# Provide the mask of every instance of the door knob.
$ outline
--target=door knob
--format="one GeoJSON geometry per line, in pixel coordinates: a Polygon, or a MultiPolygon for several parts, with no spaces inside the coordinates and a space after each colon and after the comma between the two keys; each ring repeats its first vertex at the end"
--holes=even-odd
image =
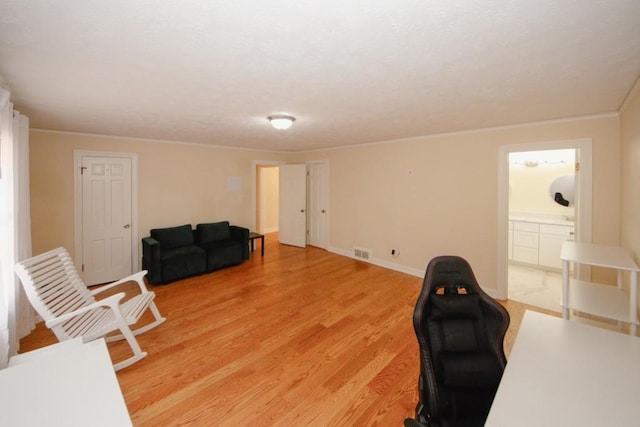
{"type": "Polygon", "coordinates": [[[125,224],[127,225],[124,225],[125,230],[126,229],[130,228],[130,224],[125,224]]]}

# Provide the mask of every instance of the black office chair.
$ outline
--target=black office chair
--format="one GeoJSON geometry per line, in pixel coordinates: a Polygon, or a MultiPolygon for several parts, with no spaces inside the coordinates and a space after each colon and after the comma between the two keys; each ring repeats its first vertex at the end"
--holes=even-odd
{"type": "Polygon", "coordinates": [[[412,427],[421,425],[437,427],[483,426],[506,364],[503,342],[510,319],[507,311],[479,287],[468,261],[456,256],[441,256],[432,259],[427,267],[422,289],[415,307],[413,321],[420,349],[420,373],[418,382],[419,398],[414,419],[405,419],[405,426],[412,427]]]}

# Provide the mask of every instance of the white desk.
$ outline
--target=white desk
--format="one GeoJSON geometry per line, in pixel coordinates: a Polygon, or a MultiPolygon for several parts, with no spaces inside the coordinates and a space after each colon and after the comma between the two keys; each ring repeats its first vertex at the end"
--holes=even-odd
{"type": "Polygon", "coordinates": [[[0,423],[4,426],[73,427],[100,426],[109,427],[132,426],[125,402],[121,392],[105,342],[101,339],[85,344],[74,341],[61,343],[11,359],[9,367],[0,371],[0,423]]]}
{"type": "Polygon", "coordinates": [[[485,426],[505,427],[548,426],[639,426],[640,422],[640,338],[538,313],[527,311],[524,317],[485,426]]]}

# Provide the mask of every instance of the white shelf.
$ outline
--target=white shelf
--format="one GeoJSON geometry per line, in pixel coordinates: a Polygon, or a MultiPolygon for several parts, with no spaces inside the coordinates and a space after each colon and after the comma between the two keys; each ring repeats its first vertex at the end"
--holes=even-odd
{"type": "Polygon", "coordinates": [[[601,317],[625,322],[638,324],[637,320],[633,319],[630,315],[629,295],[626,291],[612,286],[571,279],[569,286],[569,298],[570,302],[566,308],[601,317]]]}
{"type": "Polygon", "coordinates": [[[572,242],[565,242],[563,245],[560,258],[564,261],[571,261],[576,263],[628,271],[639,271],[638,267],[624,249],[618,247],[572,242]]]}
{"type": "MultiPolygon", "coordinates": [[[[630,334],[635,336],[639,322],[637,310],[637,277],[640,270],[628,253],[621,248],[601,245],[571,242],[565,242],[562,246],[561,255],[563,274],[563,288],[561,304],[564,318],[569,319],[571,309],[603,318],[630,323],[630,334]],[[608,286],[570,278],[571,263],[587,265],[613,269],[617,271],[617,286],[608,286]],[[628,290],[623,289],[623,271],[629,271],[629,283],[628,290]]],[[[578,270],[574,266],[574,271],[578,270]]]]}

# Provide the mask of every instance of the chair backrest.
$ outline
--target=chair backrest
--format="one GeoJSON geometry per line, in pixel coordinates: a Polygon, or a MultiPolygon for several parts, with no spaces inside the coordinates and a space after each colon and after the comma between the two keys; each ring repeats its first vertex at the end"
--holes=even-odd
{"type": "Polygon", "coordinates": [[[95,299],[90,293],[87,287],[79,276],[70,255],[61,247],[15,264],[15,270],[22,284],[30,303],[40,316],[46,321],[56,318],[64,314],[94,303],[95,299]]]}
{"type": "Polygon", "coordinates": [[[415,414],[424,422],[428,414],[436,424],[438,419],[446,420],[453,425],[462,418],[471,425],[483,425],[506,364],[503,342],[509,322],[508,312],[496,301],[484,292],[479,285],[468,262],[458,256],[442,256],[433,259],[428,265],[421,292],[414,311],[414,327],[420,347],[421,380],[419,388],[420,400],[415,414]]]}

